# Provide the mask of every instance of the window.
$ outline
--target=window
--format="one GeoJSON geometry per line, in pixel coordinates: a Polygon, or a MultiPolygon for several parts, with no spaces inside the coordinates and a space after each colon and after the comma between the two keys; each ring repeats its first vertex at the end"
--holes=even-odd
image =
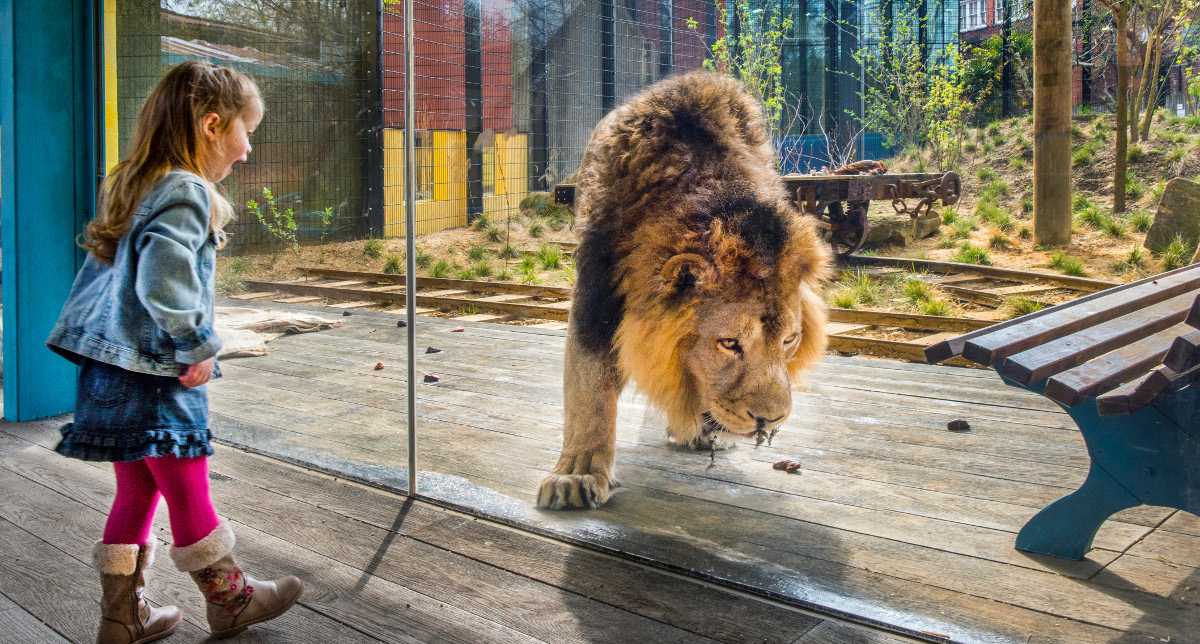
{"type": "Polygon", "coordinates": [[[1006,2],[1013,1],[1012,16],[1012,20],[1020,20],[1028,17],[1028,12],[1029,2],[1022,0],[995,0],[995,20],[993,24],[1003,24],[1004,18],[1004,7],[1006,2]]]}
{"type": "Polygon", "coordinates": [[[982,28],[986,26],[984,18],[986,0],[960,0],[960,31],[968,31],[982,28]]]}

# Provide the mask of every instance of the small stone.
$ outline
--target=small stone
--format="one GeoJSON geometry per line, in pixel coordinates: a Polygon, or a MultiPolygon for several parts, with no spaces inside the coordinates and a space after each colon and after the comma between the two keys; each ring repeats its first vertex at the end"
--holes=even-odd
{"type": "Polygon", "coordinates": [[[431,354],[438,353],[442,351],[440,348],[432,347],[428,347],[425,353],[427,354],[431,354]]]}
{"type": "Polygon", "coordinates": [[[385,367],[383,362],[377,362],[374,368],[374,370],[383,370],[385,367]]]}
{"type": "Polygon", "coordinates": [[[399,328],[404,328],[408,325],[407,324],[406,320],[398,320],[396,326],[399,328]]]}
{"type": "Polygon", "coordinates": [[[785,470],[788,474],[800,472],[802,464],[798,461],[788,459],[784,459],[774,463],[772,467],[776,470],[785,470]]]}
{"type": "Polygon", "coordinates": [[[347,316],[351,316],[352,314],[352,312],[348,310],[345,310],[342,315],[345,317],[347,316]]]}
{"type": "Polygon", "coordinates": [[[462,332],[465,330],[464,327],[458,327],[451,329],[450,332],[462,332]]]}
{"type": "Polygon", "coordinates": [[[427,383],[434,383],[440,380],[439,376],[430,374],[426,374],[423,380],[427,383]]]}
{"type": "Polygon", "coordinates": [[[949,422],[946,428],[951,431],[966,431],[970,429],[970,425],[966,420],[960,419],[956,419],[949,422]]]}

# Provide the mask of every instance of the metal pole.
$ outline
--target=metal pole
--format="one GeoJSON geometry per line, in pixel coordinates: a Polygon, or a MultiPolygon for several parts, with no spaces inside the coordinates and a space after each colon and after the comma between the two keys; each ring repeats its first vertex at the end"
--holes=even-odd
{"type": "Polygon", "coordinates": [[[416,377],[415,358],[415,295],[416,291],[415,228],[416,207],[415,202],[416,168],[415,145],[414,34],[414,0],[404,0],[404,46],[405,52],[404,95],[405,119],[404,123],[405,195],[406,282],[407,358],[407,423],[408,445],[408,494],[410,498],[417,495],[416,377]]]}

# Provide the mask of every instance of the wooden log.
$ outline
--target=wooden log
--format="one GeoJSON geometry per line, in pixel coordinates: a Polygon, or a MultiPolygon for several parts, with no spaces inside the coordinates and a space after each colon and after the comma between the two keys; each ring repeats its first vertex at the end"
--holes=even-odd
{"type": "Polygon", "coordinates": [[[890,326],[914,329],[941,331],[959,331],[966,332],[985,328],[994,325],[992,321],[967,318],[958,318],[913,314],[857,310],[831,307],[828,311],[828,321],[833,322],[879,326],[890,326]]]}
{"type": "MultiPolygon", "coordinates": [[[[570,297],[572,289],[563,287],[523,285],[504,282],[486,282],[424,277],[416,277],[417,287],[425,287],[443,289],[454,289],[478,292],[521,293],[531,297],[543,296],[570,297]]],[[[382,284],[406,284],[406,275],[400,274],[350,271],[331,269],[314,268],[309,270],[309,275],[314,277],[354,279],[382,284]]]]}
{"type": "Polygon", "coordinates": [[[1200,330],[1189,332],[1176,338],[1162,363],[1175,372],[1183,372],[1189,370],[1200,363],[1200,330]]]}
{"type": "MultiPolygon", "coordinates": [[[[567,320],[568,311],[562,308],[504,302],[485,302],[475,299],[430,297],[418,294],[415,299],[417,306],[434,309],[439,308],[461,309],[472,307],[479,311],[487,311],[533,318],[556,320],[567,320]]],[[[406,296],[402,293],[380,292],[369,292],[356,289],[332,288],[299,284],[286,284],[263,282],[249,282],[252,288],[261,289],[273,288],[277,290],[298,295],[332,299],[355,300],[367,297],[382,303],[404,305],[406,296]]]]}
{"type": "Polygon", "coordinates": [[[1084,364],[1050,378],[1043,393],[1051,399],[1067,407],[1073,407],[1088,399],[1105,393],[1159,365],[1174,339],[1189,328],[1184,324],[1178,324],[1165,330],[1092,360],[1084,364]]]}
{"type": "Polygon", "coordinates": [[[1014,269],[1008,269],[991,266],[972,265],[950,262],[887,257],[875,257],[853,256],[848,259],[854,264],[895,266],[908,269],[914,272],[923,271],[958,274],[963,273],[975,273],[981,276],[1025,282],[1041,281],[1059,284],[1065,287],[1092,292],[1120,286],[1118,283],[1095,279],[1033,272],[1014,269]]]}
{"type": "Polygon", "coordinates": [[[1023,385],[1030,385],[1055,374],[1077,366],[1091,359],[1154,334],[1182,322],[1195,295],[1188,293],[1080,331],[1039,345],[1005,359],[998,369],[1002,375],[1023,385]]]}
{"type": "Polygon", "coordinates": [[[1133,311],[1200,288],[1200,265],[1186,267],[1089,295],[1065,304],[1042,310],[934,345],[927,349],[925,355],[928,362],[937,363],[959,354],[982,365],[990,365],[1001,359],[1050,340],[1121,316],[1133,311]]]}

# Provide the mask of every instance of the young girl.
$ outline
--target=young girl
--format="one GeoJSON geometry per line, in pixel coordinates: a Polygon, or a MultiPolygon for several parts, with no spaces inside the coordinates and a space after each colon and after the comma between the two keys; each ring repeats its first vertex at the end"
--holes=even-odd
{"type": "Polygon", "coordinates": [[[88,225],[84,247],[90,250],[47,346],[80,365],[74,421],[64,426],[57,452],[69,457],[114,463],[118,490],[102,538],[92,549],[103,592],[98,642],[127,644],[155,640],[171,634],[182,617],[177,607],[152,608],[141,595],[144,570],[152,564],[155,540],[149,535],[160,494],[167,499],[173,543],[169,556],[181,571],[189,572],[207,600],[207,617],[213,637],[226,638],[283,613],[298,600],[304,585],[296,576],[265,583],[243,575],[231,557],[235,538],[227,521],[218,519],[209,495],[207,457],[212,454],[205,383],[219,372],[213,360],[221,344],[213,329],[214,259],[233,209],[213,187],[250,153],[249,137],[262,118],[263,105],[254,82],[240,73],[204,62],[187,62],[171,70],[150,95],[138,119],[130,156],[111,173],[97,217],[88,225]]]}

